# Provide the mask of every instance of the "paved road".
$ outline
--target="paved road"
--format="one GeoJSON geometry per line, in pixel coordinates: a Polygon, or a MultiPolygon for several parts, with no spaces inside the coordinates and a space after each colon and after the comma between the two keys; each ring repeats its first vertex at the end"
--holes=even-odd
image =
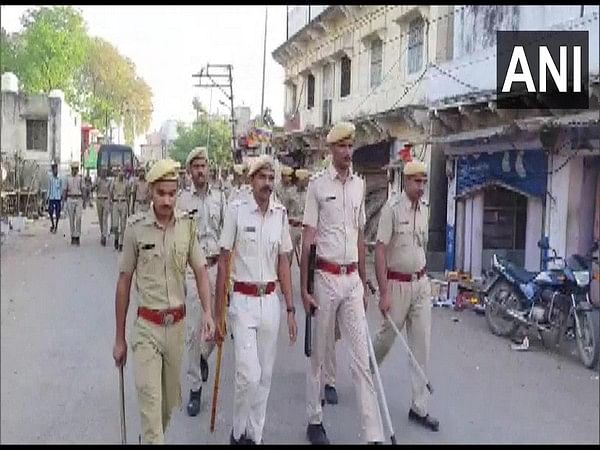
{"type": "MultiPolygon", "coordinates": [[[[85,211],[81,248],[69,246],[68,221],[61,221],[59,235],[50,235],[47,221],[37,221],[17,236],[10,235],[1,248],[1,443],[119,443],[118,378],[111,355],[114,332],[114,300],[117,254],[112,248],[100,246],[95,215],[91,209],[85,211]]],[[[381,369],[398,441],[404,443],[599,443],[599,374],[583,367],[570,347],[559,354],[549,352],[534,340],[529,352],[513,352],[506,340],[491,335],[483,318],[470,311],[460,312],[435,308],[433,314],[431,379],[435,389],[431,402],[431,413],[440,419],[441,429],[437,434],[421,429],[407,420],[410,396],[407,358],[399,344],[393,348],[381,369]]],[[[302,333],[294,348],[289,349],[283,319],[264,434],[265,443],[305,443],[305,359],[303,355],[302,333]]],[[[209,400],[214,369],[214,355],[211,359],[210,390],[204,393],[201,414],[195,418],[187,417],[184,410],[189,385],[182,375],[183,408],[175,413],[165,441],[175,443],[227,443],[232,421],[232,382],[233,352],[228,340],[224,353],[218,418],[215,434],[209,434],[209,400]]],[[[338,347],[338,391],[341,404],[325,407],[325,425],[332,443],[362,442],[356,431],[360,428],[344,341],[338,347]]],[[[126,393],[128,442],[137,442],[140,426],[133,380],[132,364],[126,366],[126,393]]],[[[368,310],[372,335],[380,318],[373,304],[368,310]]],[[[296,268],[294,277],[296,295],[298,275],[296,268]]]]}

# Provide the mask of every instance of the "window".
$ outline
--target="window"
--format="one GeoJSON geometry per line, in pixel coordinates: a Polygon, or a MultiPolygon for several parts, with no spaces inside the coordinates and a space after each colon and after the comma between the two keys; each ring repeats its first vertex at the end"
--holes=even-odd
{"type": "Polygon", "coordinates": [[[350,94],[351,86],[351,60],[345,56],[341,58],[341,68],[340,91],[340,97],[343,98],[350,94]]]}
{"type": "Polygon", "coordinates": [[[27,150],[46,152],[48,148],[48,120],[26,120],[26,138],[27,150]]]}
{"type": "Polygon", "coordinates": [[[373,88],[377,86],[381,83],[382,71],[383,44],[380,38],[376,38],[371,41],[370,50],[371,50],[370,73],[370,87],[373,88]]]}
{"type": "Polygon", "coordinates": [[[322,118],[323,126],[331,125],[332,121],[332,103],[334,87],[333,84],[333,68],[332,64],[327,64],[323,66],[323,87],[322,91],[323,103],[323,107],[322,118]]]}
{"type": "Polygon", "coordinates": [[[315,93],[315,79],[313,75],[312,74],[308,74],[307,79],[307,109],[310,109],[314,107],[315,101],[314,95],[315,93]]]}
{"type": "Polygon", "coordinates": [[[407,54],[408,66],[408,73],[411,74],[421,70],[423,63],[424,21],[422,17],[418,17],[410,22],[409,26],[408,41],[408,50],[407,54]]]}

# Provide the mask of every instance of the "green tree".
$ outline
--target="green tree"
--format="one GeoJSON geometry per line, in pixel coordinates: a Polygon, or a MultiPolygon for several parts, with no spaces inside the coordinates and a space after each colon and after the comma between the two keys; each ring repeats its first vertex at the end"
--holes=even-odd
{"type": "Polygon", "coordinates": [[[122,56],[112,44],[100,38],[93,38],[90,42],[88,53],[77,78],[78,102],[84,114],[84,118],[98,128],[106,128],[111,121],[124,124],[125,141],[132,145],[135,136],[145,132],[150,125],[152,109],[152,91],[146,82],[136,74],[135,64],[129,59],[122,56]]]}
{"type": "Polygon", "coordinates": [[[62,89],[69,104],[74,102],[76,96],[73,81],[85,58],[89,41],[86,31],[86,25],[80,12],[69,6],[55,6],[28,10],[21,18],[22,30],[15,38],[14,46],[15,50],[14,69],[20,81],[23,89],[26,93],[36,93],[41,92],[48,93],[53,89],[62,89]]]}
{"type": "Polygon", "coordinates": [[[0,73],[11,72],[17,72],[16,60],[17,52],[16,34],[8,34],[3,27],[0,30],[0,73]]]}
{"type": "Polygon", "coordinates": [[[231,128],[226,120],[210,117],[205,115],[201,117],[190,126],[180,123],[178,125],[178,138],[173,142],[170,156],[175,160],[184,164],[189,153],[194,147],[201,146],[207,147],[211,167],[222,167],[232,163],[231,144],[231,128]]]}

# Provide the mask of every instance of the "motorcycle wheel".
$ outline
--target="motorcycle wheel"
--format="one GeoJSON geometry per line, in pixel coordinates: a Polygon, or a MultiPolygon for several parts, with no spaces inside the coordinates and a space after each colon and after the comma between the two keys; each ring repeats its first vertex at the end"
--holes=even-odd
{"type": "Polygon", "coordinates": [[[576,334],[577,345],[581,361],[587,368],[594,369],[598,363],[600,356],[600,310],[596,309],[590,311],[582,311],[577,313],[580,323],[582,335],[581,337],[576,334]]]}
{"type": "Polygon", "coordinates": [[[510,336],[515,333],[519,325],[515,320],[510,317],[505,316],[499,306],[509,309],[519,310],[520,302],[511,285],[506,281],[502,280],[492,287],[489,294],[485,309],[485,316],[489,327],[493,334],[500,336],[510,336]]]}

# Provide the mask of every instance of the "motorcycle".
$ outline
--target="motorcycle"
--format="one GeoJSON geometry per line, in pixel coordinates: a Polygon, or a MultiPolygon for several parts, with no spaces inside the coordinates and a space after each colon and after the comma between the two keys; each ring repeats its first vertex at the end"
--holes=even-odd
{"type": "MultiPolygon", "coordinates": [[[[500,336],[513,337],[520,328],[528,329],[535,328],[546,347],[558,347],[565,336],[576,339],[579,355],[582,362],[588,368],[595,368],[600,358],[600,308],[592,304],[590,300],[591,262],[599,259],[591,255],[598,250],[599,243],[597,241],[585,257],[575,254],[565,260],[552,249],[554,256],[547,257],[545,261],[562,262],[562,267],[536,272],[530,272],[497,255],[492,256],[492,276],[483,292],[486,320],[492,333],[500,336]]],[[[538,241],[538,247],[544,250],[550,250],[547,238],[538,241]]]]}

